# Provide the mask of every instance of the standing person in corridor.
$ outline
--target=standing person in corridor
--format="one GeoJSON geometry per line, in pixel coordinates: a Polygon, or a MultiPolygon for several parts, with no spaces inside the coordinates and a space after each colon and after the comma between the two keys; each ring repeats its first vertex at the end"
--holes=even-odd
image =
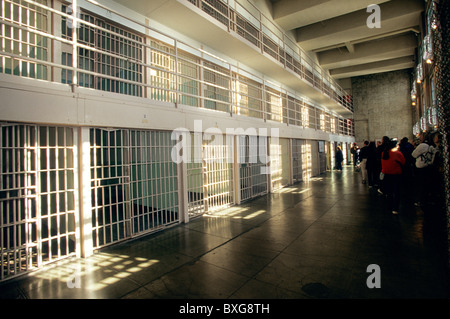
{"type": "Polygon", "coordinates": [[[354,143],[350,151],[352,155],[353,159],[353,164],[355,170],[358,164],[359,154],[359,148],[356,143],[354,143]]]}
{"type": "Polygon", "coordinates": [[[340,146],[338,146],[336,152],[335,157],[336,165],[336,169],[342,171],[342,164],[343,160],[344,160],[342,151],[340,146]]]}
{"type": "Polygon", "coordinates": [[[378,179],[378,191],[381,195],[385,193],[384,186],[384,181],[381,176],[382,170],[382,163],[381,161],[383,152],[390,144],[390,138],[387,136],[383,136],[381,143],[377,146],[376,151],[376,169],[375,174],[377,175],[378,179]]]}
{"type": "Polygon", "coordinates": [[[434,154],[434,149],[432,141],[430,139],[431,135],[427,132],[421,132],[419,136],[419,144],[412,153],[412,157],[415,158],[416,198],[416,202],[413,204],[417,206],[425,205],[429,199],[430,192],[431,190],[432,162],[434,154]]]}
{"type": "Polygon", "coordinates": [[[368,178],[368,182],[369,188],[376,187],[378,187],[379,173],[376,169],[377,162],[376,153],[376,145],[373,141],[369,143],[368,148],[368,155],[366,165],[368,178]]]}
{"type": "Polygon", "coordinates": [[[364,141],[364,145],[360,150],[359,154],[360,168],[361,166],[362,182],[364,184],[366,184],[368,179],[367,162],[369,154],[369,150],[368,145],[369,145],[369,141],[365,140],[367,141],[364,141]]]}
{"type": "Polygon", "coordinates": [[[385,148],[382,154],[381,162],[382,164],[382,172],[384,175],[383,184],[384,182],[384,190],[386,193],[388,200],[389,207],[394,215],[398,214],[400,206],[401,184],[402,169],[405,164],[405,158],[402,153],[398,150],[397,141],[393,139],[389,143],[385,145],[385,148]]]}

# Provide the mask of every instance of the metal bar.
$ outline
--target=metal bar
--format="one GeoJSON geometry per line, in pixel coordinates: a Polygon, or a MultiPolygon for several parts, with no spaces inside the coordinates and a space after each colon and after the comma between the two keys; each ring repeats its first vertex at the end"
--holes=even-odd
{"type": "MultiPolygon", "coordinates": [[[[109,76],[97,73],[84,70],[83,74],[84,73],[92,75],[99,76],[103,78],[107,78],[108,79],[117,81],[118,79],[113,77],[109,77],[109,76]]],[[[123,79],[120,79],[121,82],[127,83],[132,85],[145,86],[147,86],[139,82],[136,82],[123,79]]],[[[89,46],[85,46],[85,48],[89,48],[94,51],[97,52],[102,52],[100,53],[107,55],[112,53],[101,51],[97,49],[93,49],[89,46]]],[[[83,47],[83,44],[78,43],[78,47],[83,47]]],[[[219,103],[223,101],[220,100],[212,100],[219,103]]],[[[196,98],[199,96],[194,95],[190,95],[194,98],[196,98]]],[[[176,54],[176,59],[178,59],[179,54],[176,54]]],[[[139,41],[139,45],[143,45],[143,43],[139,41]]],[[[191,94],[187,93],[183,94],[188,96],[191,94]]],[[[39,63],[41,61],[37,60],[35,62],[39,63]]],[[[175,90],[175,94],[176,93],[180,91],[175,90]]],[[[176,74],[176,73],[177,72],[173,73],[176,74]]],[[[149,66],[144,66],[147,67],[149,66]]]]}

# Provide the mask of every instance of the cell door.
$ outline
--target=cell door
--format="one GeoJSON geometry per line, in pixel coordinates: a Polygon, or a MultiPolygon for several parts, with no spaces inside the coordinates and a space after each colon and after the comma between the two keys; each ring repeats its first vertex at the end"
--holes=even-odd
{"type": "Polygon", "coordinates": [[[273,139],[270,143],[271,175],[272,189],[275,190],[280,189],[285,186],[289,183],[289,157],[287,156],[288,152],[288,147],[289,143],[288,139],[282,138],[277,139],[273,139]]]}
{"type": "Polygon", "coordinates": [[[174,145],[169,132],[151,131],[139,131],[131,130],[130,135],[131,201],[132,231],[132,236],[154,231],[179,221],[178,206],[178,176],[177,165],[171,158],[171,151],[174,145]]]}
{"type": "Polygon", "coordinates": [[[292,155],[293,159],[292,161],[293,177],[293,181],[295,182],[299,182],[303,180],[302,167],[302,150],[301,148],[304,141],[297,139],[293,139],[292,142],[292,155]]]}
{"type": "Polygon", "coordinates": [[[305,141],[301,146],[302,169],[302,177],[303,181],[308,181],[312,176],[312,168],[313,170],[312,161],[312,151],[311,142],[309,141],[305,141]]]}
{"type": "Polygon", "coordinates": [[[239,158],[240,188],[241,202],[264,194],[268,193],[268,178],[266,173],[267,149],[267,137],[249,136],[238,136],[239,150],[239,158]]]}
{"type": "Polygon", "coordinates": [[[250,158],[252,165],[251,169],[252,183],[252,193],[253,197],[263,195],[268,193],[268,176],[267,172],[269,163],[268,162],[268,142],[267,137],[263,136],[253,137],[253,135],[250,139],[250,146],[257,150],[257,153],[252,155],[257,157],[252,160],[251,155],[250,158]]]}
{"type": "Polygon", "coordinates": [[[93,247],[97,248],[123,240],[131,236],[130,186],[129,173],[129,132],[125,130],[90,129],[91,155],[91,190],[92,212],[92,229],[93,247]]]}
{"type": "Polygon", "coordinates": [[[227,136],[216,134],[204,134],[203,145],[203,188],[205,211],[212,212],[221,208],[227,207],[234,204],[233,187],[233,165],[234,161],[233,154],[233,149],[234,145],[232,136],[227,136]]]}
{"type": "Polygon", "coordinates": [[[73,128],[24,125],[14,124],[5,124],[0,127],[0,210],[1,271],[0,276],[1,281],[40,267],[45,264],[76,254],[77,241],[75,207],[76,196],[75,185],[74,132],[73,128]]]}
{"type": "Polygon", "coordinates": [[[179,221],[178,190],[178,173],[177,164],[171,160],[171,151],[175,142],[171,140],[171,133],[167,132],[144,130],[119,130],[91,129],[91,180],[92,212],[92,232],[94,247],[97,248],[118,242],[139,235],[157,230],[179,221]]]}
{"type": "Polygon", "coordinates": [[[204,193],[203,182],[203,147],[202,134],[190,134],[191,142],[191,148],[190,159],[186,162],[187,170],[187,190],[188,212],[189,218],[197,217],[205,213],[204,193]]]}
{"type": "Polygon", "coordinates": [[[319,169],[319,172],[317,173],[321,174],[327,170],[327,156],[325,144],[325,141],[319,141],[317,146],[318,150],[319,169]],[[321,148],[320,143],[322,143],[323,148],[321,148]]]}
{"type": "Polygon", "coordinates": [[[250,151],[249,148],[249,136],[238,136],[238,144],[239,168],[240,186],[240,196],[241,202],[252,198],[252,187],[251,168],[251,164],[249,160],[250,151]]]}

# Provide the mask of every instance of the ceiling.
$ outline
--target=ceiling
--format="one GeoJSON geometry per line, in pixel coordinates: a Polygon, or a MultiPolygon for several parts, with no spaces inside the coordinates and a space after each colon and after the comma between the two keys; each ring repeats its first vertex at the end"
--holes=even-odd
{"type": "Polygon", "coordinates": [[[316,53],[320,65],[329,72],[335,79],[341,79],[370,74],[411,68],[415,67],[415,58],[418,40],[417,35],[420,31],[424,4],[423,0],[303,0],[299,1],[287,0],[270,0],[272,7],[272,13],[274,21],[287,32],[293,34],[300,47],[307,51],[311,51],[316,53]],[[377,22],[373,19],[378,11],[380,28],[370,28],[367,22],[377,22]],[[373,4],[378,5],[379,11],[369,10],[368,6],[373,4]]]}
{"type": "MultiPolygon", "coordinates": [[[[240,3],[253,3],[271,13],[274,21],[306,51],[314,52],[322,68],[329,71],[332,77],[339,81],[343,89],[350,93],[351,85],[347,86],[351,77],[412,68],[416,65],[415,60],[418,43],[418,35],[424,10],[424,0],[239,0],[240,3]],[[373,4],[379,6],[380,18],[380,28],[369,28],[367,22],[374,13],[367,8],[373,4]]],[[[276,79],[318,103],[345,116],[352,115],[350,111],[334,100],[329,98],[306,81],[298,81],[298,76],[278,63],[268,63],[267,57],[255,46],[249,45],[238,36],[229,32],[228,28],[220,23],[211,23],[213,17],[192,5],[191,0],[134,0],[113,0],[117,3],[144,15],[160,25],[153,23],[150,27],[163,30],[167,27],[214,50],[219,54],[234,59],[243,65],[263,73],[269,78],[276,79]]],[[[203,0],[207,3],[217,4],[224,0],[203,0]]],[[[124,7],[118,7],[119,12],[124,7]]]]}

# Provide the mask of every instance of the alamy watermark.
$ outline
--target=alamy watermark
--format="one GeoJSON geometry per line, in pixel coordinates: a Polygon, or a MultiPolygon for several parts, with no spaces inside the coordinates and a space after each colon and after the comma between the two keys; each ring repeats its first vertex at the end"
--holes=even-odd
{"type": "Polygon", "coordinates": [[[66,13],[72,17],[70,17],[67,18],[67,22],[66,23],[68,28],[71,29],[77,28],[77,29],[81,27],[81,25],[79,22],[80,19],[81,21],[81,11],[80,7],[71,5],[69,5],[68,7],[67,5],[66,13]],[[75,7],[75,11],[74,9],[75,7]]]}
{"type": "Polygon", "coordinates": [[[201,120],[194,120],[194,131],[192,132],[185,128],[178,128],[173,131],[171,135],[171,139],[178,142],[173,146],[171,153],[171,160],[176,163],[200,163],[205,162],[224,163],[236,163],[240,164],[247,163],[257,163],[267,165],[261,167],[261,174],[270,174],[270,163],[272,158],[268,153],[270,145],[279,145],[279,128],[226,128],[225,133],[217,127],[213,127],[203,130],[203,124],[201,120]],[[241,149],[243,145],[238,144],[236,157],[235,160],[234,137],[236,136],[241,137],[246,136],[253,137],[258,141],[255,143],[248,143],[245,150],[241,149]],[[203,153],[203,148],[204,144],[208,146],[213,154],[205,157],[203,153]],[[267,141],[270,137],[270,142],[267,141]]]}
{"type": "Polygon", "coordinates": [[[376,288],[381,288],[381,269],[379,265],[375,264],[371,264],[367,267],[366,271],[372,274],[367,277],[366,283],[367,287],[371,289],[376,288]]]}
{"type": "Polygon", "coordinates": [[[367,8],[366,12],[371,12],[366,21],[367,27],[372,29],[375,28],[381,28],[381,10],[380,6],[375,4],[370,4],[367,8]]]}
{"type": "Polygon", "coordinates": [[[66,283],[68,288],[70,289],[77,288],[81,288],[81,272],[82,272],[80,264],[79,266],[78,264],[76,268],[74,271],[71,276],[67,279],[66,283]]]}

